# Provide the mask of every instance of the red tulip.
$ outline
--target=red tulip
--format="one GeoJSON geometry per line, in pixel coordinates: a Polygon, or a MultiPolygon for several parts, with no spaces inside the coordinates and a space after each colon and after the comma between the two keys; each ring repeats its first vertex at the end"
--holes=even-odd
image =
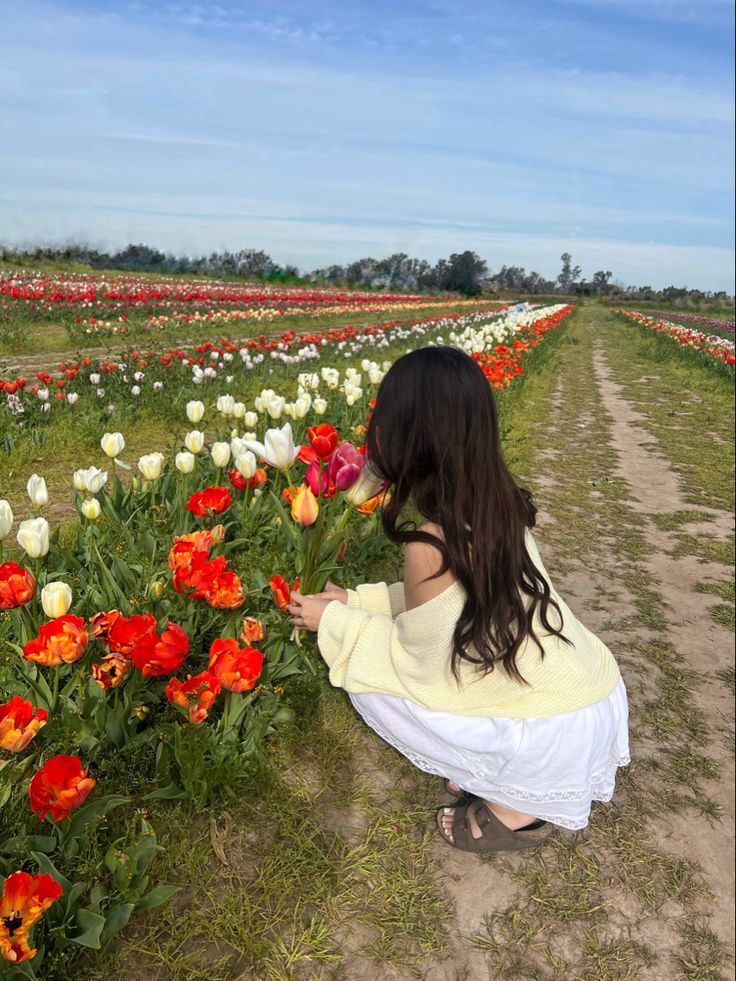
{"type": "Polygon", "coordinates": [[[31,810],[43,820],[49,812],[55,821],[63,820],[74,809],[83,803],[96,783],[94,779],[87,777],[88,769],[82,769],[81,761],[78,756],[57,755],[49,759],[31,780],[28,788],[31,810]]]}
{"type": "Polygon", "coordinates": [[[49,907],[63,895],[62,886],[48,874],[33,875],[23,871],[17,871],[6,878],[0,900],[0,954],[4,960],[13,964],[19,964],[33,958],[37,951],[31,948],[28,942],[28,937],[32,928],[49,907]]]}

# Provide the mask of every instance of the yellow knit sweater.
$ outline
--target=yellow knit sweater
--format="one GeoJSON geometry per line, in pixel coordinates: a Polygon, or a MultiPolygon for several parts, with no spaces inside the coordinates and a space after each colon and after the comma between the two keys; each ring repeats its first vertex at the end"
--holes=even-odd
{"type": "MultiPolygon", "coordinates": [[[[463,715],[494,716],[517,719],[547,718],[600,702],[614,690],[621,676],[610,650],[576,618],[551,584],[531,534],[527,531],[527,547],[534,563],[547,580],[563,615],[562,631],[572,643],[572,647],[544,629],[535,611],[534,630],[544,649],[543,659],[535,642],[527,638],[517,655],[517,664],[528,685],[522,685],[509,676],[501,664],[484,676],[477,666],[464,660],[459,662],[460,686],[451,673],[452,636],[464,604],[464,589],[456,581],[434,598],[409,611],[405,610],[403,583],[362,585],[348,592],[348,605],[333,600],[325,609],[318,630],[318,645],[329,668],[330,683],[353,693],[383,693],[408,699],[429,710],[463,715]]],[[[549,610],[550,621],[557,627],[555,610],[549,610]]]]}

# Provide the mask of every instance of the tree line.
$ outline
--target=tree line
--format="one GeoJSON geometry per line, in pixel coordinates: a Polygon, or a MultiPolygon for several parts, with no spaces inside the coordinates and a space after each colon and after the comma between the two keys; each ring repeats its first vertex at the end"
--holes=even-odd
{"type": "Polygon", "coordinates": [[[440,259],[433,265],[427,261],[399,253],[380,259],[366,257],[344,265],[335,264],[303,273],[293,264],[280,265],[263,250],[250,249],[216,252],[200,256],[175,255],[144,244],[131,244],[117,251],[107,252],[82,244],[29,247],[0,246],[0,260],[19,265],[50,262],[84,264],[95,270],[111,270],[220,277],[237,277],[269,283],[323,285],[384,291],[455,292],[468,296],[493,295],[587,295],[646,301],[671,302],[677,300],[730,302],[732,298],[724,291],[714,292],[671,286],[658,290],[649,286],[627,285],[615,280],[610,270],[596,270],[589,279],[583,278],[581,266],[573,265],[572,256],[566,252],[560,257],[561,269],[556,278],[549,279],[535,271],[527,272],[524,267],[504,265],[493,273],[484,259],[469,250],[440,259]]]}

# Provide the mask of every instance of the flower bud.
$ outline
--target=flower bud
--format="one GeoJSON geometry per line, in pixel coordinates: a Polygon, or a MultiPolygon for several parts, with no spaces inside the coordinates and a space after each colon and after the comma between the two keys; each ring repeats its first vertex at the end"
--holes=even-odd
{"type": "Polygon", "coordinates": [[[101,511],[101,507],[99,501],[94,498],[88,498],[83,501],[81,505],[81,512],[88,520],[93,521],[99,518],[101,511]]]}
{"type": "Polygon", "coordinates": [[[195,425],[199,423],[204,416],[205,410],[204,404],[198,400],[192,400],[187,403],[186,410],[187,418],[195,425]]]}
{"type": "Polygon", "coordinates": [[[30,558],[42,558],[49,552],[49,537],[50,531],[48,522],[43,517],[21,521],[17,535],[18,544],[23,548],[30,558]]]}
{"type": "Polygon", "coordinates": [[[201,431],[193,430],[186,434],[184,438],[184,442],[186,447],[191,453],[196,454],[200,453],[204,445],[204,435],[201,431]]]}
{"type": "Polygon", "coordinates": [[[14,519],[13,513],[8,501],[4,499],[0,499],[0,541],[6,537],[12,528],[14,519]]]}
{"type": "Polygon", "coordinates": [[[164,592],[165,586],[164,582],[160,580],[156,580],[152,582],[149,588],[149,595],[153,598],[158,600],[162,597],[164,592]]]}
{"type": "Polygon", "coordinates": [[[47,583],[41,592],[41,602],[45,615],[51,619],[66,615],[71,605],[72,599],[72,591],[68,584],[58,581],[47,583]]]}
{"type": "Polygon", "coordinates": [[[103,451],[109,458],[114,459],[122,452],[125,447],[125,440],[122,434],[118,432],[112,433],[105,433],[101,439],[100,444],[103,451]]]}
{"type": "Polygon", "coordinates": [[[227,466],[230,460],[231,454],[230,444],[224,442],[216,442],[212,445],[211,452],[212,459],[216,467],[223,468],[227,466]]]}
{"type": "Polygon", "coordinates": [[[161,475],[163,470],[164,456],[161,452],[154,452],[140,457],[138,463],[138,467],[145,480],[150,481],[156,481],[161,475]]]}
{"type": "Polygon", "coordinates": [[[313,525],[319,515],[319,505],[317,499],[308,486],[302,485],[292,500],[291,512],[294,521],[303,526],[313,525]]]}
{"type": "Polygon", "coordinates": [[[195,456],[190,452],[183,451],[176,454],[175,459],[175,465],[177,470],[183,474],[189,474],[193,472],[195,465],[195,456]]]}
{"type": "Polygon", "coordinates": [[[32,474],[27,483],[27,491],[30,499],[33,506],[40,508],[48,504],[49,497],[47,487],[44,478],[34,473],[32,474]]]}
{"type": "Polygon", "coordinates": [[[222,395],[217,398],[216,403],[217,412],[218,411],[227,417],[232,416],[234,412],[235,400],[232,395],[222,395]]]}
{"type": "Polygon", "coordinates": [[[235,465],[236,468],[246,480],[250,480],[255,475],[257,468],[257,461],[255,455],[251,451],[247,450],[235,459],[235,465]]]}

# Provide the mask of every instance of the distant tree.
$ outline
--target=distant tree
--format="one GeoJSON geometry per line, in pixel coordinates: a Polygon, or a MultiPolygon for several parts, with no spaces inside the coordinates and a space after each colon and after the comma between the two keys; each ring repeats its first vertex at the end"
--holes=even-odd
{"type": "Polygon", "coordinates": [[[436,267],[437,279],[437,284],[440,289],[459,292],[469,296],[479,295],[481,290],[481,284],[487,272],[487,264],[474,252],[467,249],[464,253],[453,253],[448,260],[439,260],[436,267]]]}
{"type": "Polygon", "coordinates": [[[607,271],[599,270],[594,273],[592,283],[593,291],[599,294],[608,294],[610,290],[609,282],[613,275],[611,271],[607,271]]]}
{"type": "Polygon", "coordinates": [[[582,271],[579,266],[572,267],[572,256],[566,252],[561,255],[562,269],[557,278],[559,292],[566,294],[572,292],[574,284],[579,278],[582,271]]]}

